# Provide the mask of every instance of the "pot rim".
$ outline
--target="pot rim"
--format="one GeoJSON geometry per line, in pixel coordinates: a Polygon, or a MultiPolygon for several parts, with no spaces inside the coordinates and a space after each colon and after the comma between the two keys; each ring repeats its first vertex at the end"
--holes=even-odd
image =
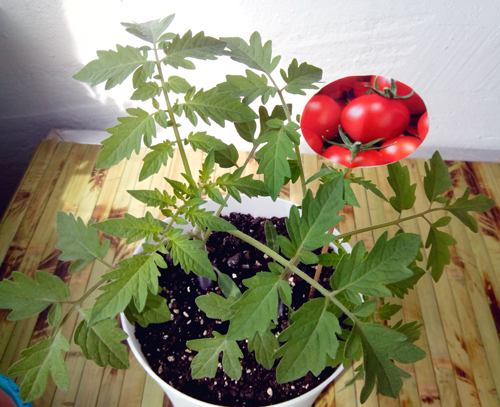
{"type": "MultiPolygon", "coordinates": [[[[130,323],[122,311],[120,317],[121,326],[127,334],[127,343],[135,357],[144,370],[162,387],[166,387],[178,396],[192,403],[196,403],[201,407],[224,407],[199,400],[184,393],[170,385],[158,376],[149,365],[141,350],[140,345],[138,347],[131,338],[138,342],[135,336],[135,329],[134,325],[130,323]]],[[[312,392],[316,391],[319,386],[325,385],[324,388],[345,371],[343,364],[339,364],[330,376],[313,388],[297,397],[275,404],[269,405],[266,407],[290,407],[292,402],[299,402],[308,398],[312,392]]],[[[259,197],[249,198],[243,195],[242,202],[247,201],[249,202],[262,199],[271,200],[269,197],[259,197]]],[[[142,246],[146,239],[143,239],[136,248],[133,253],[134,256],[142,251],[142,246]]],[[[280,202],[286,205],[294,204],[291,201],[279,198],[273,202],[280,202]]],[[[350,245],[346,243],[340,243],[348,252],[352,251],[350,245]]],[[[333,234],[339,234],[339,230],[335,229],[333,234]]],[[[235,200],[231,198],[228,203],[235,200]]],[[[232,210],[231,212],[236,212],[232,210]]]]}

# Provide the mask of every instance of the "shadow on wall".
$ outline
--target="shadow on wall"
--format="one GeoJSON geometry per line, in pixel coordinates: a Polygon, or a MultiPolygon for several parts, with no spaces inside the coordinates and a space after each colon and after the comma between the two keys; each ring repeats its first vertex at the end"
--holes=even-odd
{"type": "Polygon", "coordinates": [[[0,53],[2,61],[0,67],[0,215],[4,212],[38,144],[48,133],[51,128],[86,129],[103,129],[113,125],[120,110],[111,99],[104,104],[96,99],[86,88],[72,78],[73,74],[79,70],[82,64],[78,60],[71,33],[67,26],[61,0],[56,0],[60,7],[53,6],[49,8],[50,13],[44,11],[46,1],[28,3],[21,0],[15,7],[0,9],[0,53]],[[30,11],[30,15],[37,15],[37,19],[24,19],[21,10],[24,6],[39,9],[30,11]],[[52,26],[58,26],[57,32],[48,30],[52,26]]]}

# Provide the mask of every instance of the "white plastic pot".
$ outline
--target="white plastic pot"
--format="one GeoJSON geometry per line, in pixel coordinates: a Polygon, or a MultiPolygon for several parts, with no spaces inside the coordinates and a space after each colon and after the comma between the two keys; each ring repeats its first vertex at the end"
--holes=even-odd
{"type": "MultiPolygon", "coordinates": [[[[121,322],[124,330],[128,336],[127,341],[134,355],[141,365],[146,371],[160,386],[172,402],[174,407],[221,407],[216,405],[195,399],[177,390],[164,381],[152,370],[142,352],[140,344],[135,336],[135,327],[128,321],[123,313],[121,315],[121,322]]],[[[242,197],[242,203],[229,199],[227,207],[222,212],[222,214],[228,214],[232,212],[238,212],[263,217],[287,217],[292,203],[288,201],[280,199],[273,201],[267,197],[251,198],[242,197]]],[[[274,405],[276,407],[310,407],[319,395],[325,388],[330,383],[343,372],[344,368],[341,364],[333,374],[320,384],[309,391],[296,398],[274,405]]],[[[215,211],[219,207],[215,203],[209,202],[206,206],[207,209],[215,211]]],[[[133,254],[137,254],[143,250],[140,245],[133,254]]],[[[346,244],[342,244],[347,251],[350,251],[350,246],[346,244]]]]}

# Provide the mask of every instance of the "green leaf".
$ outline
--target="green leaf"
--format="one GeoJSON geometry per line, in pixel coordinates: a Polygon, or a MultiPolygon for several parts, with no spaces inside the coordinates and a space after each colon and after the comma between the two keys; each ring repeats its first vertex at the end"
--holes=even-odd
{"type": "Polygon", "coordinates": [[[151,150],[144,158],[144,164],[142,165],[141,172],[139,175],[139,181],[143,181],[159,171],[162,166],[167,164],[168,159],[174,156],[174,143],[167,140],[162,143],[151,146],[151,150]]]}
{"type": "Polygon", "coordinates": [[[378,297],[390,296],[391,292],[386,285],[403,280],[414,275],[409,267],[416,257],[420,247],[420,238],[417,234],[401,233],[387,241],[387,231],[377,241],[371,252],[366,256],[363,241],[358,242],[351,253],[343,256],[333,276],[332,283],[334,289],[338,292],[348,290],[351,296],[356,296],[360,293],[378,297]]]}
{"type": "Polygon", "coordinates": [[[69,387],[69,377],[63,354],[69,350],[69,343],[62,333],[58,333],[54,337],[50,337],[37,342],[32,346],[23,350],[19,360],[14,363],[8,370],[8,374],[15,378],[22,378],[20,395],[25,402],[30,402],[42,396],[46,388],[49,374],[57,386],[63,391],[67,391],[69,387]]]}
{"type": "Polygon", "coordinates": [[[129,46],[124,47],[117,44],[117,50],[97,51],[98,58],[85,65],[73,78],[94,86],[106,81],[105,88],[110,89],[121,83],[140,66],[147,61],[147,54],[139,49],[129,46]]]}
{"type": "Polygon", "coordinates": [[[275,354],[279,347],[279,342],[275,335],[268,329],[264,333],[257,332],[252,339],[249,340],[248,345],[248,349],[250,352],[254,352],[256,361],[261,365],[268,370],[272,369],[275,359],[275,354]]]}
{"type": "Polygon", "coordinates": [[[437,197],[448,190],[452,185],[451,179],[446,165],[437,151],[436,151],[428,162],[425,163],[425,167],[424,188],[426,195],[430,202],[435,201],[437,197]]]}
{"type": "Polygon", "coordinates": [[[267,246],[276,252],[278,252],[279,251],[278,234],[276,229],[274,225],[270,220],[266,220],[264,224],[264,229],[266,241],[267,246]]]}
{"type": "Polygon", "coordinates": [[[228,331],[228,337],[236,340],[253,338],[256,332],[264,332],[268,329],[270,322],[275,321],[278,316],[279,289],[287,292],[291,290],[288,282],[282,280],[280,275],[268,272],[259,272],[251,278],[244,280],[243,283],[248,288],[238,300],[233,304],[231,308],[234,313],[228,331]]]}
{"type": "Polygon", "coordinates": [[[365,301],[354,309],[353,312],[355,315],[361,318],[367,318],[371,316],[372,316],[376,309],[377,304],[375,300],[371,300],[369,301],[365,301]]]}
{"type": "Polygon", "coordinates": [[[167,83],[169,87],[173,92],[177,93],[181,93],[183,94],[187,92],[191,87],[191,86],[184,78],[177,76],[170,76],[168,79],[167,83]]]}
{"type": "Polygon", "coordinates": [[[149,206],[163,208],[175,206],[176,202],[176,198],[167,194],[166,191],[161,191],[156,188],[153,190],[128,190],[127,192],[133,197],[149,206]]]}
{"type": "Polygon", "coordinates": [[[172,317],[169,308],[168,308],[166,299],[159,295],[156,295],[148,292],[146,303],[144,309],[139,312],[135,306],[134,302],[130,302],[125,310],[125,314],[128,320],[133,323],[137,323],[144,328],[151,324],[157,324],[170,321],[172,317]]]}
{"type": "Polygon", "coordinates": [[[131,156],[132,152],[139,153],[143,140],[146,145],[150,146],[152,142],[152,138],[156,136],[156,126],[153,117],[145,111],[139,108],[131,108],[126,110],[131,116],[118,118],[119,124],[107,130],[111,135],[102,142],[103,147],[98,157],[97,163],[97,167],[102,168],[108,168],[131,156]]]}
{"type": "Polygon", "coordinates": [[[236,341],[230,339],[225,335],[223,335],[213,330],[213,337],[200,339],[191,340],[187,342],[188,348],[198,352],[191,362],[191,375],[193,379],[211,378],[215,377],[217,371],[220,355],[222,352],[222,367],[227,376],[234,380],[240,379],[242,370],[240,359],[244,357],[236,341]]]}
{"type": "Polygon", "coordinates": [[[70,268],[70,272],[77,272],[97,258],[104,258],[109,248],[110,240],[105,240],[101,243],[96,228],[92,225],[86,226],[82,219],[69,213],[59,212],[57,215],[57,226],[58,240],[55,247],[62,252],[58,258],[63,261],[72,261],[70,268]]]}
{"type": "Polygon", "coordinates": [[[96,228],[110,235],[127,239],[127,243],[131,243],[146,238],[146,240],[164,231],[165,227],[164,223],[154,217],[150,212],[146,212],[145,216],[141,218],[137,218],[129,214],[125,214],[124,218],[109,219],[94,225],[96,228]]]}
{"type": "Polygon", "coordinates": [[[365,179],[361,177],[356,177],[351,175],[349,179],[354,183],[360,185],[377,196],[385,201],[388,201],[386,197],[385,196],[372,181],[365,179]]]}
{"type": "Polygon", "coordinates": [[[252,143],[254,142],[254,137],[256,130],[256,123],[253,119],[253,121],[234,123],[235,128],[240,137],[249,142],[252,143]]]}
{"type": "Polygon", "coordinates": [[[233,316],[233,311],[231,310],[231,306],[237,298],[231,297],[225,298],[215,293],[212,292],[205,295],[198,296],[195,301],[198,308],[206,314],[208,318],[217,319],[223,321],[229,320],[233,316]]]}
{"type": "Polygon", "coordinates": [[[150,99],[156,96],[160,93],[160,87],[154,82],[146,82],[135,90],[131,97],[132,100],[138,100],[145,101],[150,99]]]}
{"type": "Polygon", "coordinates": [[[388,284],[387,286],[393,295],[397,297],[402,298],[415,286],[420,279],[425,273],[423,269],[417,266],[415,262],[410,264],[409,268],[413,274],[407,278],[394,283],[388,284]]]}
{"type": "Polygon", "coordinates": [[[456,240],[449,234],[439,230],[435,227],[430,227],[425,246],[426,248],[430,248],[427,261],[427,269],[431,271],[431,275],[435,281],[439,280],[443,272],[446,265],[450,263],[451,256],[450,255],[449,247],[456,244],[456,240]]]}
{"type": "Polygon", "coordinates": [[[154,62],[150,61],[146,61],[134,71],[132,78],[132,83],[135,90],[147,82],[153,75],[155,68],[154,62]]]}
{"type": "Polygon", "coordinates": [[[181,37],[177,35],[168,43],[164,47],[164,51],[166,55],[163,62],[176,68],[182,67],[188,69],[195,69],[195,64],[188,59],[215,60],[218,55],[222,55],[225,47],[225,43],[215,38],[205,35],[203,31],[193,35],[190,30],[181,37]]]}
{"type": "Polygon", "coordinates": [[[231,59],[244,64],[251,68],[259,70],[269,74],[276,68],[281,58],[280,56],[272,57],[272,42],[269,40],[263,44],[259,32],[254,32],[250,38],[249,43],[242,39],[237,37],[232,37],[222,38],[226,43],[229,50],[228,54],[231,59]]]}
{"type": "Polygon", "coordinates": [[[174,265],[180,264],[181,268],[187,273],[192,272],[201,277],[206,277],[215,281],[216,277],[206,251],[203,246],[202,242],[199,240],[192,240],[179,229],[170,229],[167,234],[168,241],[167,246],[173,259],[174,265]]]}
{"type": "Polygon", "coordinates": [[[252,175],[241,177],[243,171],[242,167],[231,173],[226,173],[216,179],[216,183],[240,203],[241,201],[241,193],[250,197],[261,196],[267,195],[266,187],[262,181],[253,179],[252,175]]]}
{"type": "Polygon", "coordinates": [[[167,267],[164,259],[156,253],[146,255],[137,255],[121,261],[117,268],[102,277],[110,282],[100,288],[102,292],[97,298],[91,312],[89,323],[93,324],[102,320],[109,318],[114,318],[117,314],[125,309],[133,299],[135,307],[140,312],[145,308],[148,292],[154,294],[158,292],[158,282],[159,272],[158,267],[167,267]]]}
{"type": "Polygon", "coordinates": [[[128,351],[126,345],[122,343],[127,337],[127,334],[118,327],[117,319],[112,318],[103,320],[91,325],[86,320],[82,320],[76,329],[74,336],[75,343],[80,346],[85,357],[92,360],[100,366],[111,366],[118,369],[125,369],[129,367],[128,351]]]}
{"type": "Polygon", "coordinates": [[[288,158],[295,158],[294,144],[287,134],[286,127],[283,126],[278,129],[271,129],[267,132],[259,137],[259,142],[266,142],[257,152],[255,156],[259,164],[258,169],[258,173],[264,175],[264,182],[267,187],[269,193],[273,199],[276,199],[286,179],[291,177],[290,167],[288,163],[288,158]]]}
{"type": "Polygon", "coordinates": [[[302,250],[313,250],[323,246],[332,240],[332,236],[326,232],[343,218],[338,214],[344,205],[343,197],[343,177],[340,176],[332,181],[321,185],[318,190],[314,198],[312,192],[308,190],[302,204],[302,214],[299,218],[298,208],[292,207],[290,211],[289,217],[286,222],[286,227],[296,252],[300,254],[302,250]]]}
{"type": "Polygon", "coordinates": [[[389,320],[391,317],[402,309],[402,306],[398,304],[384,303],[378,310],[378,314],[380,319],[385,320],[389,320]]]}
{"type": "Polygon", "coordinates": [[[140,38],[145,41],[155,44],[158,42],[161,36],[166,30],[174,19],[175,15],[176,14],[172,14],[162,19],[153,20],[142,23],[121,23],[126,29],[126,31],[140,38]]]}
{"type": "Polygon", "coordinates": [[[419,348],[412,344],[405,335],[395,330],[380,325],[365,323],[357,323],[354,328],[351,335],[359,335],[362,344],[365,379],[365,383],[361,392],[360,399],[362,403],[365,403],[376,384],[378,393],[395,398],[398,396],[402,386],[402,379],[410,375],[395,365],[394,360],[403,363],[410,363],[415,362],[425,357],[425,353],[419,348]]]}
{"type": "Polygon", "coordinates": [[[291,325],[280,334],[279,341],[284,343],[277,353],[281,358],[276,371],[276,376],[279,383],[289,382],[303,377],[310,371],[317,377],[328,364],[328,359],[335,357],[339,344],[336,334],[340,334],[341,330],[339,323],[335,315],[327,310],[329,302],[325,297],[310,300],[301,306],[291,317],[291,325]]]}
{"type": "Polygon", "coordinates": [[[394,197],[389,198],[389,201],[393,208],[400,213],[404,210],[412,208],[415,202],[416,198],[415,192],[417,184],[411,184],[409,170],[407,166],[403,166],[398,162],[386,166],[389,174],[387,179],[391,187],[395,193],[394,197]]]}
{"type": "Polygon", "coordinates": [[[276,89],[272,86],[268,85],[267,77],[263,74],[259,76],[259,75],[250,70],[246,70],[246,76],[238,75],[226,75],[226,82],[217,85],[217,89],[222,93],[226,93],[232,97],[243,98],[243,103],[248,104],[252,103],[256,99],[260,97],[263,104],[267,103],[270,97],[276,96],[276,89]]]}
{"type": "Polygon", "coordinates": [[[448,210],[473,232],[477,232],[478,228],[477,221],[467,212],[483,212],[487,211],[495,206],[494,200],[482,195],[479,195],[469,199],[469,191],[467,188],[461,197],[447,207],[448,210]]]}
{"type": "Polygon", "coordinates": [[[178,104],[174,107],[177,113],[183,112],[193,125],[197,125],[198,121],[197,115],[206,123],[210,125],[212,120],[222,127],[225,125],[225,121],[238,122],[245,122],[253,120],[257,117],[253,110],[243,103],[236,97],[231,97],[226,94],[219,92],[217,88],[213,88],[207,91],[201,90],[193,94],[187,94],[183,103],[178,104]]]}
{"type": "Polygon", "coordinates": [[[0,280],[0,309],[10,309],[7,319],[11,321],[15,321],[25,319],[38,314],[52,304],[69,299],[69,291],[67,286],[63,280],[56,276],[42,271],[37,271],[33,279],[20,272],[14,271],[9,279],[0,280]]]}
{"type": "Polygon", "coordinates": [[[204,229],[209,229],[213,231],[221,231],[225,232],[237,229],[232,224],[224,219],[218,216],[215,216],[213,212],[207,211],[201,208],[197,207],[191,207],[186,211],[185,215],[188,220],[194,225],[198,226],[204,229]]]}
{"type": "Polygon", "coordinates": [[[282,69],[280,72],[283,79],[287,84],[284,89],[288,92],[294,94],[305,95],[304,89],[315,89],[319,88],[313,83],[319,82],[322,77],[322,70],[314,66],[304,62],[299,65],[297,60],[293,59],[288,68],[288,74],[282,69]]]}

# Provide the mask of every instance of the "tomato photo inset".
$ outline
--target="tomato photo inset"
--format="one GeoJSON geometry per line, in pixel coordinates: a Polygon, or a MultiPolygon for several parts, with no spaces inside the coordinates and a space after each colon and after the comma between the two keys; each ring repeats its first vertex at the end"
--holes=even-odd
{"type": "Polygon", "coordinates": [[[351,168],[384,165],[401,160],[415,151],[427,136],[429,129],[428,113],[424,102],[413,88],[400,81],[377,75],[345,77],[328,84],[309,100],[303,111],[300,124],[302,133],[308,144],[315,152],[335,163],[351,168]]]}

